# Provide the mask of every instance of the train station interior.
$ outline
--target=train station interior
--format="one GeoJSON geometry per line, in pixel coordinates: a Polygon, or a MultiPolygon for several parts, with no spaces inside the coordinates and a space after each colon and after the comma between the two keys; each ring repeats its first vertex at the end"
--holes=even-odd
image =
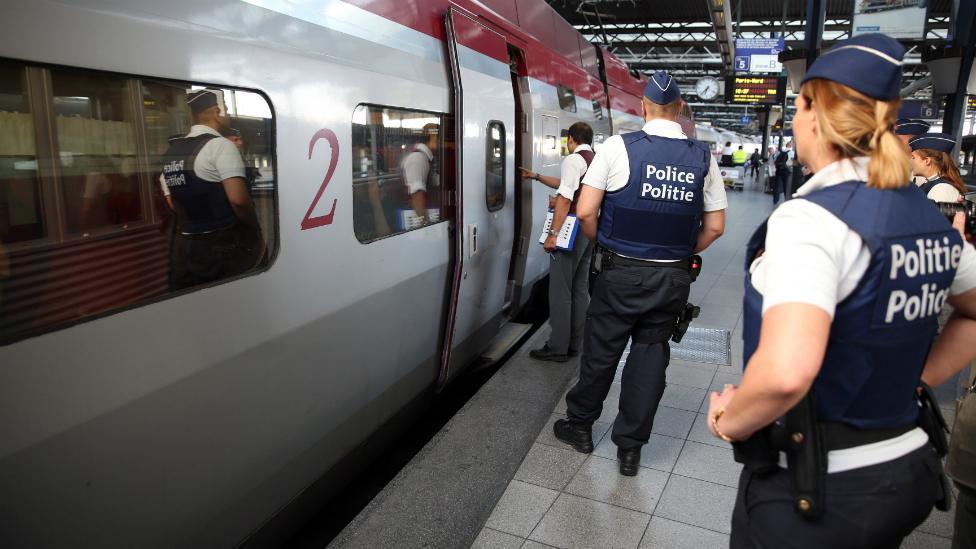
{"type": "MultiPolygon", "coordinates": [[[[976,215],[976,0],[233,0],[153,2],[12,0],[0,22],[0,548],[73,547],[555,549],[716,549],[728,547],[742,466],[729,443],[710,432],[709,396],[743,380],[747,251],[750,236],[814,174],[795,154],[793,123],[801,82],[811,65],[838,41],[881,32],[902,45],[899,117],[953,140],[948,151],[964,187],[956,208],[976,215]],[[673,120],[716,160],[726,195],[724,234],[700,254],[700,271],[687,301],[701,309],[682,338],[671,343],[664,392],[635,475],[625,475],[610,431],[620,403],[629,343],[592,432],[593,451],[578,451],[554,435],[554,425],[567,417],[567,394],[580,378],[580,349],[547,361],[530,355],[550,342],[548,237],[556,191],[544,179],[559,180],[576,122],[590,125],[596,159],[608,138],[641,130],[653,75],[669,74],[685,105],[673,120]],[[191,223],[181,197],[187,182],[208,183],[222,215],[248,230],[206,249],[198,246],[226,226],[191,223]],[[234,176],[202,176],[209,153],[234,155],[234,176]]],[[[903,540],[903,549],[961,549],[954,540],[959,487],[948,482],[949,511],[935,510],[903,540]]],[[[967,367],[933,390],[949,430],[963,399],[973,412],[976,367],[967,367]]]]}

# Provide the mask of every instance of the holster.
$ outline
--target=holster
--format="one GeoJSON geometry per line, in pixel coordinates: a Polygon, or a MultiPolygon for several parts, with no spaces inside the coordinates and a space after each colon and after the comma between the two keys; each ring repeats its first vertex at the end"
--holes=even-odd
{"type": "MultiPolygon", "coordinates": [[[[948,426],[942,414],[931,388],[925,382],[921,382],[917,394],[919,409],[917,424],[928,436],[931,443],[940,458],[945,457],[949,449],[947,436],[949,432],[948,426]]],[[[948,511],[951,507],[951,492],[948,479],[945,473],[940,459],[938,463],[939,470],[940,496],[936,503],[936,508],[942,511],[948,511]]]]}
{"type": "Polygon", "coordinates": [[[683,311],[676,319],[671,335],[671,340],[676,343],[680,343],[683,337],[689,328],[691,322],[700,315],[700,307],[694,305],[690,303],[686,303],[683,311]]]}
{"type": "Polygon", "coordinates": [[[734,459],[755,474],[761,476],[773,472],[778,466],[778,451],[786,452],[788,465],[792,478],[794,500],[797,512],[806,517],[814,517],[822,515],[825,509],[826,453],[816,418],[812,395],[808,394],[782,418],[756,433],[747,440],[733,443],[734,459]]]}
{"type": "Polygon", "coordinates": [[[797,511],[804,517],[814,517],[822,515],[825,509],[825,487],[827,468],[827,454],[818,425],[812,396],[808,393],[786,416],[787,446],[787,458],[789,469],[793,476],[794,492],[794,499],[797,511]]]}

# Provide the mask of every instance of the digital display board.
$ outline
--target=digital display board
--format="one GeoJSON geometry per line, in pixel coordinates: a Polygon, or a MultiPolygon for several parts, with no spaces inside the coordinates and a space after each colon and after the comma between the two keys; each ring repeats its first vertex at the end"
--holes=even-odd
{"type": "Polygon", "coordinates": [[[867,33],[883,33],[893,38],[900,39],[922,39],[924,35],[924,28],[926,20],[926,0],[856,0],[852,21],[852,36],[867,33]]]}
{"type": "Polygon", "coordinates": [[[729,76],[726,83],[726,102],[734,104],[780,104],[785,96],[786,77],[776,76],[742,76],[729,76]]]}

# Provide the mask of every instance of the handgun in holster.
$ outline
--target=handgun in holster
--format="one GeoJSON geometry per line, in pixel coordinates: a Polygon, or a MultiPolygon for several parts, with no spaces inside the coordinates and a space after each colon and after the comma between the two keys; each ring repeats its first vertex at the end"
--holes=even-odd
{"type": "MultiPolygon", "coordinates": [[[[920,382],[917,398],[919,409],[917,424],[928,436],[931,443],[940,458],[946,457],[948,451],[948,443],[947,436],[950,431],[932,390],[926,383],[920,382]]],[[[938,462],[939,471],[940,495],[936,503],[936,508],[942,511],[949,511],[951,504],[951,492],[948,479],[942,467],[941,458],[938,462]]]]}
{"type": "Polygon", "coordinates": [[[779,452],[784,451],[787,457],[788,469],[792,478],[794,500],[797,512],[802,516],[811,518],[822,515],[825,509],[826,456],[820,431],[816,421],[813,399],[809,394],[782,418],[754,434],[747,440],[733,443],[734,459],[756,475],[761,476],[771,473],[778,467],[779,452]]]}
{"type": "Polygon", "coordinates": [[[691,322],[700,315],[700,307],[690,303],[686,303],[684,309],[676,319],[670,339],[676,343],[680,343],[683,337],[689,328],[691,322]]]}

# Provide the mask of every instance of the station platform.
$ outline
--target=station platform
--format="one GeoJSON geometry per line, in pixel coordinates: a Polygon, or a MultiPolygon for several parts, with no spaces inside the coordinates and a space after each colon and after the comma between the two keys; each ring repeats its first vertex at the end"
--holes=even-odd
{"type": "MultiPolygon", "coordinates": [[[[615,448],[608,433],[616,411],[623,360],[600,419],[593,426],[595,450],[590,456],[575,451],[554,438],[551,424],[565,416],[565,392],[572,386],[578,371],[578,358],[561,365],[529,359],[528,351],[545,343],[549,330],[545,325],[519,351],[336,539],[329,547],[469,547],[473,549],[540,548],[718,549],[726,547],[740,466],[733,461],[731,446],[709,435],[706,427],[707,393],[740,381],[742,369],[741,309],[745,242],[773,208],[770,196],[747,187],[745,192],[730,192],[726,234],[704,253],[703,273],[692,286],[691,301],[703,309],[682,345],[672,345],[672,360],[667,371],[668,386],[656,417],[650,442],[642,450],[640,474],[632,478],[619,475],[615,448]],[[716,340],[724,347],[715,353],[716,340]]],[[[935,511],[902,545],[907,548],[950,548],[953,514],[935,511]]],[[[939,391],[943,411],[951,422],[953,390],[939,391]]]]}

